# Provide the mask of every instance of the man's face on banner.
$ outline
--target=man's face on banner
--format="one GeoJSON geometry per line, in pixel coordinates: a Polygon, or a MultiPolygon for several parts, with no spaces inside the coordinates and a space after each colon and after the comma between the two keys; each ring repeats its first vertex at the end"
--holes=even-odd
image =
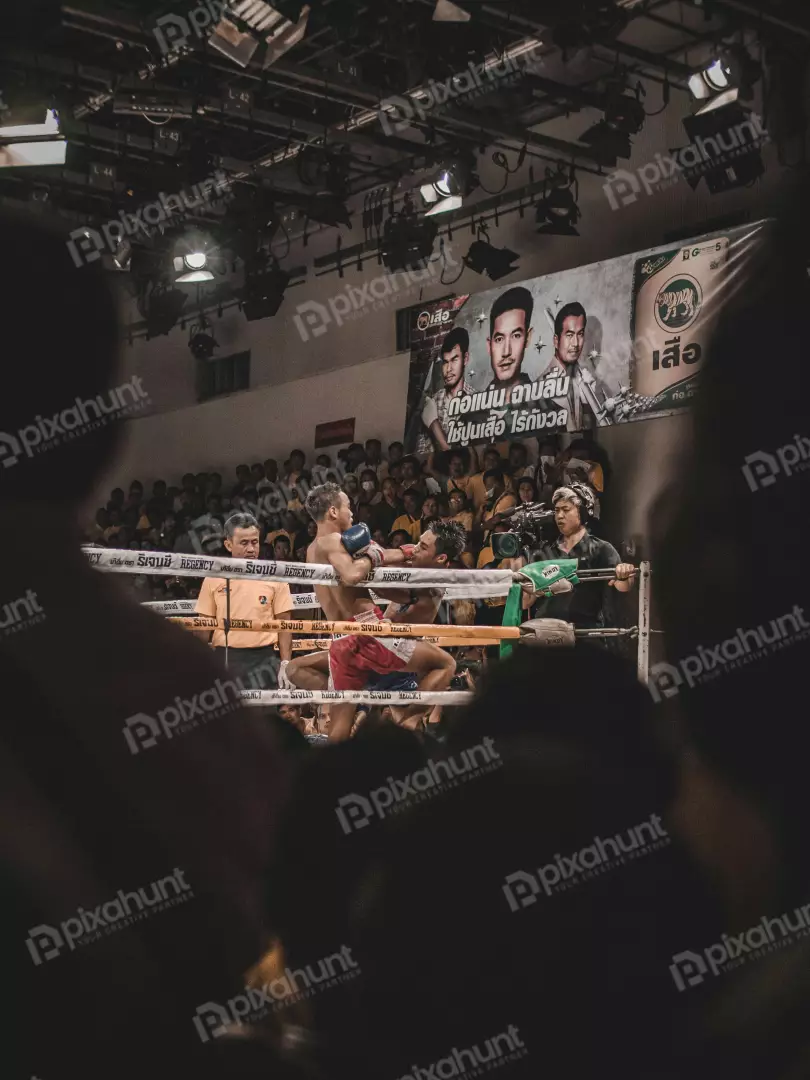
{"type": "Polygon", "coordinates": [[[559,337],[555,335],[554,339],[555,353],[560,362],[564,364],[574,364],[580,359],[584,345],[586,318],[582,316],[567,316],[563,322],[562,332],[559,337]]]}
{"type": "Polygon", "coordinates": [[[446,393],[453,394],[461,384],[469,359],[469,353],[462,353],[461,346],[456,344],[449,353],[442,355],[442,376],[446,393]]]}
{"type": "Polygon", "coordinates": [[[495,381],[501,383],[511,382],[519,376],[526,348],[531,340],[532,328],[526,326],[526,312],[521,309],[514,309],[503,313],[495,320],[492,337],[487,339],[488,350],[495,381]]]}

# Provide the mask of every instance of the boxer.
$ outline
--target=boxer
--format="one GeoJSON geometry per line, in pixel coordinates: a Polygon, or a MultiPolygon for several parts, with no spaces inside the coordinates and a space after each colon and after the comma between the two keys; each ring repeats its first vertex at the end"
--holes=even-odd
{"type": "MultiPolygon", "coordinates": [[[[372,600],[367,587],[361,587],[371,572],[381,566],[404,565],[414,554],[414,546],[407,545],[400,549],[384,549],[371,540],[368,527],[362,523],[352,529],[353,517],[348,497],[336,484],[328,483],[311,489],[306,500],[306,510],[317,524],[317,534],[307,550],[307,563],[331,564],[340,579],[338,586],[314,586],[318,601],[328,620],[364,623],[383,621],[383,613],[372,600]]],[[[439,691],[447,689],[455,671],[455,660],[435,644],[414,639],[378,638],[360,635],[349,635],[333,641],[329,654],[329,665],[333,685],[336,690],[363,690],[372,676],[408,671],[419,676],[417,688],[421,691],[439,691]]],[[[351,733],[355,707],[352,703],[338,703],[331,707],[330,741],[346,740],[351,733]]],[[[424,710],[418,705],[408,711],[412,716],[424,710]]],[[[294,681],[294,672],[288,671],[289,678],[294,681]]]]}
{"type": "MultiPolygon", "coordinates": [[[[466,544],[466,534],[462,526],[454,522],[447,523],[436,520],[421,537],[410,559],[412,567],[433,569],[445,567],[459,558],[466,544]]],[[[400,590],[374,590],[377,595],[390,601],[384,617],[393,622],[421,624],[431,623],[435,620],[443,595],[444,589],[400,590]]],[[[329,650],[294,659],[288,667],[288,677],[297,688],[312,690],[327,690],[330,670],[329,650]]],[[[365,689],[384,691],[411,691],[419,688],[416,676],[409,671],[369,678],[365,689]]],[[[408,728],[417,729],[427,708],[421,707],[419,711],[394,707],[391,711],[396,722],[408,728]]]]}

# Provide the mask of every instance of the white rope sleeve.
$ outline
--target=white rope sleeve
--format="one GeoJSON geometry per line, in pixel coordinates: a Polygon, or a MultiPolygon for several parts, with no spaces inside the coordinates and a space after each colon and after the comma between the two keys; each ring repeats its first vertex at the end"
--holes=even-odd
{"type": "Polygon", "coordinates": [[[422,692],[418,691],[319,691],[245,690],[239,695],[246,706],[259,706],[306,703],[321,704],[348,702],[358,704],[401,705],[417,703],[428,705],[466,705],[474,699],[474,693],[467,691],[422,692]]]}
{"type": "MultiPolygon", "coordinates": [[[[92,567],[109,572],[173,576],[243,578],[336,586],[340,583],[336,573],[330,565],[289,563],[259,560],[249,560],[170,553],[139,552],[126,549],[107,549],[83,547],[92,567]]],[[[504,586],[506,592],[513,581],[513,572],[506,570],[434,570],[402,567],[392,568],[383,567],[372,572],[367,579],[368,584],[386,587],[436,588],[443,586],[495,585],[504,586]]]]}

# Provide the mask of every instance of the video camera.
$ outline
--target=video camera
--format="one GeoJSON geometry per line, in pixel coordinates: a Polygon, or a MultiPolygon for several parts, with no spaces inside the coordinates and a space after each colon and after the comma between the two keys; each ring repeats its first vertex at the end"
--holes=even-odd
{"type": "Polygon", "coordinates": [[[505,513],[509,520],[509,531],[505,533],[493,533],[490,537],[493,553],[497,559],[515,558],[522,554],[530,561],[534,561],[534,553],[556,536],[554,511],[544,503],[525,503],[505,513]]]}

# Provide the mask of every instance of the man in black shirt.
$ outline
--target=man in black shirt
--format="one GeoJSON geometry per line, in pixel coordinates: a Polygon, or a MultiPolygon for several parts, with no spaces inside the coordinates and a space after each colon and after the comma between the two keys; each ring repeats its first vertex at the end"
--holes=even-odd
{"type": "Polygon", "coordinates": [[[615,568],[615,580],[598,583],[581,582],[571,592],[538,601],[536,617],[561,619],[572,623],[579,629],[600,628],[606,625],[604,611],[609,602],[608,587],[613,587],[619,592],[626,593],[632,589],[635,567],[621,562],[619,554],[611,544],[592,535],[588,530],[595,504],[593,492],[586,485],[575,483],[570,486],[557,489],[552,498],[556,524],[560,534],[556,540],[544,546],[536,555],[537,561],[564,559],[578,559],[580,570],[615,568]]]}

